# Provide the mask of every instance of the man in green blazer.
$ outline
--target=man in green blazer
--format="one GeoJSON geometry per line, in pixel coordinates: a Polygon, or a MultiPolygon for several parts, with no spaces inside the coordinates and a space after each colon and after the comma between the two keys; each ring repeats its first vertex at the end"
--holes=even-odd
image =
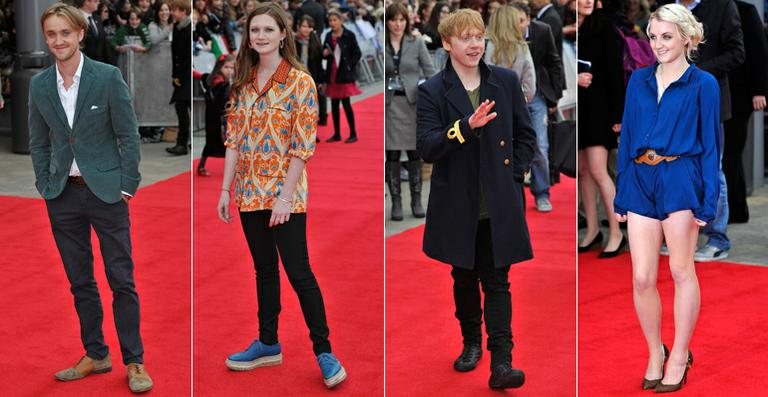
{"type": "Polygon", "coordinates": [[[128,202],[135,195],[139,182],[140,143],[137,123],[128,89],[119,70],[112,66],[91,60],[82,54],[80,46],[88,26],[81,12],[77,8],[56,2],[46,9],[40,20],[46,42],[56,61],[54,65],[34,76],[30,82],[29,108],[30,150],[36,177],[36,187],[45,200],[54,236],[71,288],[80,324],[80,332],[85,354],[73,367],[57,372],[55,378],[65,381],[80,379],[92,373],[102,373],[111,371],[111,359],[102,332],[103,311],[94,276],[91,229],[95,230],[99,239],[108,281],[113,293],[113,309],[123,362],[127,367],[129,386],[134,393],[152,389],[152,382],[143,365],[143,347],[139,330],[139,301],[134,282],[131,250],[128,202]]]}

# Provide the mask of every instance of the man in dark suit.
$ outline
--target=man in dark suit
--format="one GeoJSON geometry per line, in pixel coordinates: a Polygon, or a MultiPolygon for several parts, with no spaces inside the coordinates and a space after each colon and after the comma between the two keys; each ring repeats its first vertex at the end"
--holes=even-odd
{"type": "Polygon", "coordinates": [[[723,171],[725,175],[728,188],[729,223],[744,223],[749,221],[749,213],[746,198],[746,188],[742,157],[747,137],[747,130],[750,117],[753,111],[765,109],[768,92],[768,45],[763,29],[762,21],[757,10],[754,5],[737,0],[735,2],[741,20],[745,52],[745,62],[728,74],[732,101],[732,118],[724,123],[725,129],[725,139],[723,151],[723,171]]]}
{"type": "Polygon", "coordinates": [[[99,240],[109,285],[113,292],[113,309],[123,362],[127,367],[129,386],[134,393],[152,389],[152,382],[143,365],[143,347],[139,327],[139,301],[134,283],[128,205],[129,199],[135,195],[140,179],[139,169],[140,149],[137,123],[128,89],[118,68],[85,58],[79,48],[88,26],[79,9],[57,2],[45,10],[41,19],[46,43],[57,62],[31,78],[29,100],[29,146],[36,178],[36,187],[45,200],[54,236],[70,285],[80,323],[80,335],[86,353],[73,367],[57,372],[55,376],[60,381],[78,380],[92,373],[103,373],[111,370],[111,359],[102,332],[102,306],[93,272],[93,255],[91,245],[91,227],[95,230],[99,240]]]}
{"type": "Polygon", "coordinates": [[[83,44],[83,51],[85,55],[94,60],[115,65],[116,61],[114,55],[107,39],[105,30],[98,16],[94,15],[99,5],[99,0],[75,0],[74,5],[80,9],[84,16],[88,26],[83,44]]]}
{"type": "Polygon", "coordinates": [[[521,12],[523,20],[521,26],[532,57],[536,74],[536,93],[533,99],[527,104],[533,127],[536,132],[538,149],[531,165],[531,192],[535,198],[537,211],[548,212],[552,210],[550,199],[550,178],[548,124],[549,108],[556,108],[558,100],[562,97],[562,83],[564,79],[563,66],[553,39],[550,26],[545,23],[537,21],[530,21],[530,10],[526,3],[520,1],[511,4],[521,12]]]}
{"type": "Polygon", "coordinates": [[[433,168],[423,245],[425,255],[452,266],[453,287],[457,318],[461,327],[464,349],[453,365],[457,371],[474,370],[482,354],[480,329],[483,318],[483,307],[480,302],[480,283],[485,294],[484,310],[489,350],[491,354],[491,376],[488,383],[491,388],[514,388],[522,386],[525,380],[523,371],[512,368],[511,298],[508,274],[511,265],[533,257],[525,216],[522,181],[536,150],[536,137],[529,118],[519,80],[512,70],[486,65],[482,60],[484,49],[484,26],[481,15],[475,10],[461,9],[447,17],[438,27],[444,48],[451,58],[444,69],[420,85],[417,106],[417,151],[425,161],[433,163],[433,168]]]}
{"type": "MultiPolygon", "coordinates": [[[[687,7],[704,26],[704,34],[705,40],[699,47],[698,55],[694,60],[698,67],[710,73],[717,79],[721,94],[720,103],[721,119],[724,123],[731,118],[732,108],[728,74],[745,61],[743,35],[741,28],[741,21],[735,3],[731,0],[702,0],[698,3],[693,0],[678,0],[677,3],[687,7]]],[[[727,224],[729,216],[728,196],[726,180],[721,166],[720,177],[720,191],[715,219],[706,225],[704,231],[708,238],[706,244],[695,253],[694,260],[698,262],[721,260],[727,258],[731,243],[727,235],[727,224]]],[[[721,130],[719,147],[723,147],[724,137],[721,130]]],[[[665,0],[659,3],[667,4],[675,1],[665,0]]]]}
{"type": "Polygon", "coordinates": [[[562,36],[563,24],[562,19],[559,13],[550,0],[529,0],[529,4],[531,8],[534,19],[545,23],[550,26],[552,33],[560,58],[562,59],[562,48],[563,34],[562,36]]]}
{"type": "Polygon", "coordinates": [[[192,67],[190,46],[192,37],[191,30],[191,4],[185,0],[172,0],[168,2],[172,17],[175,21],[172,34],[173,39],[171,43],[172,59],[172,82],[174,89],[170,103],[174,104],[178,120],[178,132],[176,145],[165,150],[169,153],[175,155],[186,155],[188,151],[188,145],[190,133],[191,87],[191,73],[192,67]]]}

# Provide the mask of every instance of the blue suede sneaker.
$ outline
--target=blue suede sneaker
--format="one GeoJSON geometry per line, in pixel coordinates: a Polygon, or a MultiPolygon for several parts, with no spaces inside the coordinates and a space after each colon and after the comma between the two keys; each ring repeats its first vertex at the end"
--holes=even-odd
{"type": "Polygon", "coordinates": [[[331,353],[322,353],[317,356],[317,360],[323,376],[325,385],[329,388],[332,388],[345,380],[347,375],[345,370],[336,357],[331,353]]]}
{"type": "Polygon", "coordinates": [[[244,351],[230,355],[225,362],[227,367],[231,370],[240,371],[244,371],[251,370],[258,367],[280,365],[282,361],[281,347],[279,342],[273,345],[267,345],[258,340],[254,340],[254,342],[244,351]]]}

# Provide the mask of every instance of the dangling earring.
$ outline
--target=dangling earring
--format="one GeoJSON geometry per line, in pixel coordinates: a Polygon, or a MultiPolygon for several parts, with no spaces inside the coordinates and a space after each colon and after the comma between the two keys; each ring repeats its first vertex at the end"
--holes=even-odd
{"type": "Polygon", "coordinates": [[[280,42],[279,46],[281,50],[284,46],[284,39],[281,39],[280,42]]]}

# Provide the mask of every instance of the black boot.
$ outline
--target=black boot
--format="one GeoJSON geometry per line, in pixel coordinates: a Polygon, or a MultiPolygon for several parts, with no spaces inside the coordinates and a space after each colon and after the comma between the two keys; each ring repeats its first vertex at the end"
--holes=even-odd
{"type": "Polygon", "coordinates": [[[519,388],[525,383],[525,375],[523,371],[518,369],[512,368],[511,364],[511,360],[503,360],[502,362],[492,366],[491,371],[491,375],[489,381],[489,388],[496,389],[519,388]]]}
{"type": "Polygon", "coordinates": [[[391,220],[396,221],[403,221],[403,216],[401,194],[400,163],[395,161],[387,161],[385,164],[386,183],[387,183],[392,201],[391,220]]]}
{"type": "Polygon", "coordinates": [[[465,372],[470,371],[476,368],[478,362],[482,356],[482,347],[478,344],[465,344],[462,351],[460,355],[455,361],[453,366],[455,370],[461,372],[465,372]]]}
{"type": "Polygon", "coordinates": [[[421,192],[422,188],[421,169],[422,167],[421,160],[411,160],[406,162],[409,176],[409,183],[411,195],[411,207],[414,218],[425,218],[425,212],[421,202],[421,192]]]}

